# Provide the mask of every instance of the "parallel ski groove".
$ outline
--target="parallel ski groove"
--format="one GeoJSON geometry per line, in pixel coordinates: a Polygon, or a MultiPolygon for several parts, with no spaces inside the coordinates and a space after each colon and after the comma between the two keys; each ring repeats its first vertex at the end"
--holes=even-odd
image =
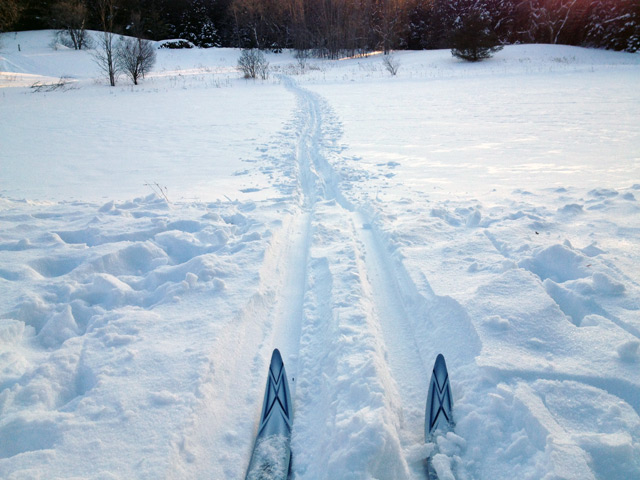
{"type": "Polygon", "coordinates": [[[383,333],[388,361],[402,399],[404,436],[408,445],[419,442],[422,435],[423,418],[429,379],[429,371],[426,367],[416,343],[413,325],[410,320],[411,313],[405,307],[398,281],[390,265],[391,261],[378,247],[378,242],[370,228],[361,228],[359,234],[364,247],[368,274],[373,290],[372,296],[375,300],[377,317],[383,333]]]}
{"type": "MultiPolygon", "coordinates": [[[[380,330],[388,365],[389,373],[380,372],[382,384],[388,384],[386,378],[390,373],[393,385],[387,385],[387,395],[400,398],[400,429],[397,433],[407,448],[420,442],[428,383],[428,372],[412,333],[414,327],[409,317],[412,313],[405,308],[403,296],[400,292],[400,286],[392,267],[393,261],[379,248],[380,240],[373,237],[374,233],[366,227],[361,214],[355,212],[355,206],[344,197],[339,187],[339,180],[328,160],[323,155],[322,141],[338,139],[323,139],[323,132],[321,107],[317,96],[296,86],[288,79],[285,85],[296,94],[307,118],[299,143],[298,158],[300,181],[305,200],[304,204],[310,211],[312,225],[317,221],[316,206],[319,199],[336,200],[336,206],[332,210],[336,216],[343,216],[350,226],[344,233],[351,236],[360,251],[363,295],[370,299],[374,308],[372,320],[380,330]]],[[[418,467],[413,466],[412,476],[419,478],[421,474],[418,467]]],[[[406,458],[396,458],[398,464],[406,464],[406,458]]],[[[396,403],[397,399],[391,401],[390,406],[396,403]]],[[[308,248],[313,249],[314,241],[308,248]]]]}

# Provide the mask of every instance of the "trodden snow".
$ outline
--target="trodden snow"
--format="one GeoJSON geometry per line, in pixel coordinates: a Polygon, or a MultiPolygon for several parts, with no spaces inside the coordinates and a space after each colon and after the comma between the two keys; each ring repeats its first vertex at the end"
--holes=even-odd
{"type": "Polygon", "coordinates": [[[272,350],[281,349],[287,371],[294,409],[292,479],[425,479],[424,459],[428,454],[441,479],[640,479],[640,55],[560,46],[510,45],[486,62],[471,65],[454,59],[448,51],[398,52],[399,73],[391,78],[378,55],[334,61],[310,60],[303,72],[291,54],[269,54],[270,79],[247,82],[236,70],[237,49],[158,50],[158,64],[136,88],[122,78],[115,88],[107,87],[89,52],[52,48],[52,31],[11,33],[0,36],[0,387],[0,478],[174,479],[243,478],[251,455],[272,350]],[[438,353],[444,353],[450,375],[456,427],[433,444],[424,443],[424,413],[431,369],[438,353]],[[60,89],[32,88],[33,84],[59,83],[60,89]]]}

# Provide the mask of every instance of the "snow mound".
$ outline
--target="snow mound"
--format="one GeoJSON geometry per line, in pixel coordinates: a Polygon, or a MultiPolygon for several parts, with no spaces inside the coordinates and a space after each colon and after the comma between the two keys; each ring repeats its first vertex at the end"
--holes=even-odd
{"type": "MultiPolygon", "coordinates": [[[[73,206],[73,226],[70,230],[65,205],[53,204],[35,207],[16,202],[6,202],[2,215],[8,228],[2,237],[9,253],[21,252],[7,271],[33,271],[32,275],[5,275],[4,309],[0,321],[0,367],[3,389],[0,398],[0,437],[13,439],[0,447],[0,459],[10,459],[12,467],[0,463],[0,477],[13,468],[20,470],[20,457],[33,460],[43,452],[51,453],[50,464],[67,464],[80,431],[96,432],[104,442],[112,435],[124,438],[123,449],[130,448],[134,438],[145,438],[143,445],[156,445],[160,457],[167,458],[166,440],[194,407],[196,397],[192,389],[199,376],[188,369],[205,361],[209,347],[197,338],[215,340],[213,331],[230,317],[246,295],[241,292],[257,280],[250,275],[239,281],[247,264],[255,265],[262,255],[269,233],[261,222],[246,214],[252,207],[242,204],[174,205],[170,208],[154,196],[123,202],[109,202],[106,207],[78,203],[73,206]],[[197,298],[202,295],[220,303],[219,309],[200,311],[201,321],[194,324],[178,307],[184,297],[197,298]],[[146,425],[150,417],[160,429],[160,437],[146,425]],[[232,283],[243,288],[228,290],[224,283],[235,278],[232,283]],[[14,250],[18,244],[29,248],[14,250]],[[122,432],[119,422],[128,425],[122,432]],[[164,304],[165,314],[157,314],[164,304]]],[[[99,452],[115,447],[94,439],[93,453],[75,467],[78,472],[113,471],[113,460],[99,452]]],[[[168,467],[162,462],[149,471],[161,472],[168,467]]]]}
{"type": "Polygon", "coordinates": [[[585,265],[584,257],[570,248],[564,245],[552,245],[537,252],[530,258],[522,260],[518,263],[519,267],[529,270],[543,280],[550,279],[560,283],[588,276],[588,271],[585,265]]]}

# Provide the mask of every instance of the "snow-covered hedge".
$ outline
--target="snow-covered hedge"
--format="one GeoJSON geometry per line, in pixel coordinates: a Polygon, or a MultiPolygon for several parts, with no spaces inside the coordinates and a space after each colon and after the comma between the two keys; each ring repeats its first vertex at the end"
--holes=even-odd
{"type": "Polygon", "coordinates": [[[191,42],[187,40],[181,39],[168,39],[170,40],[165,40],[158,42],[158,48],[175,49],[188,49],[195,48],[195,45],[191,42]]]}

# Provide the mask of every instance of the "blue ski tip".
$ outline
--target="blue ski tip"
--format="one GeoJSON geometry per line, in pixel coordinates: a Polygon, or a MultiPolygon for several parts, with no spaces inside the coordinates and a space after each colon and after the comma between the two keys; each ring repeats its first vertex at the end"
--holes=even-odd
{"type": "Polygon", "coordinates": [[[271,359],[271,364],[272,364],[276,363],[280,365],[284,363],[282,359],[281,355],[278,349],[276,347],[273,351],[271,359]]]}
{"type": "Polygon", "coordinates": [[[278,433],[283,433],[290,434],[292,417],[292,408],[286,372],[282,358],[278,349],[274,349],[271,360],[263,404],[261,419],[258,435],[278,433]]]}
{"type": "Polygon", "coordinates": [[[443,354],[438,354],[434,365],[429,388],[425,414],[425,441],[430,441],[433,433],[437,430],[447,431],[453,428],[454,424],[452,412],[453,408],[453,402],[449,382],[448,372],[443,354]]]}
{"type": "Polygon", "coordinates": [[[245,478],[249,480],[267,479],[272,480],[286,480],[291,458],[290,444],[292,421],[292,406],[285,368],[279,350],[274,348],[270,363],[259,427],[247,473],[245,478]]]}

